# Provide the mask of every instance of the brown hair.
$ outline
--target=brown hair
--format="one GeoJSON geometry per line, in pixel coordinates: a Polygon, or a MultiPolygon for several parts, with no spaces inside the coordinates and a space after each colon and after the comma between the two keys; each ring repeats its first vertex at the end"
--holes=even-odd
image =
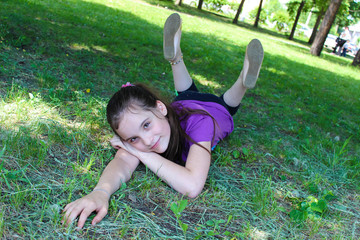
{"type": "MultiPolygon", "coordinates": [[[[122,87],[119,91],[115,93],[109,101],[107,107],[107,120],[115,133],[115,135],[124,112],[134,105],[140,107],[144,110],[153,112],[157,105],[157,100],[163,101],[167,109],[167,113],[166,118],[168,119],[171,131],[169,144],[167,150],[161,154],[165,158],[182,165],[184,165],[184,161],[182,161],[182,154],[184,147],[185,139],[202,147],[210,153],[206,148],[200,145],[187,135],[180,125],[180,120],[185,120],[190,116],[194,114],[202,114],[210,116],[213,120],[215,129],[216,122],[210,114],[203,110],[196,110],[180,107],[175,109],[158,97],[151,91],[142,84],[129,85],[131,86],[122,87]]],[[[214,140],[214,135],[212,140],[214,140]]]]}

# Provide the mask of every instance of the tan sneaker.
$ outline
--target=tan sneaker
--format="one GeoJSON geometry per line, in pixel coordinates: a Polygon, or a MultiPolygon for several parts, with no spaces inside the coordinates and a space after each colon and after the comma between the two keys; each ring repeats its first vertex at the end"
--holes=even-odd
{"type": "Polygon", "coordinates": [[[243,82],[244,87],[249,88],[254,88],[259,74],[263,59],[264,55],[264,51],[261,42],[257,39],[253,39],[247,46],[245,58],[242,72],[243,82]]]}
{"type": "Polygon", "coordinates": [[[182,21],[179,14],[175,13],[172,13],[167,19],[164,26],[163,45],[164,58],[169,61],[171,62],[175,62],[181,59],[181,51],[180,46],[182,21]]]}

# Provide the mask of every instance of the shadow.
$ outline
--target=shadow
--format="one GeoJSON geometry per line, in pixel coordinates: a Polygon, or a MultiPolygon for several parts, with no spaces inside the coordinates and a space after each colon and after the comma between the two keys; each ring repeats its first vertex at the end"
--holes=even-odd
{"type": "Polygon", "coordinates": [[[146,2],[151,5],[168,9],[179,12],[188,14],[194,16],[200,17],[220,22],[227,22],[231,23],[232,19],[219,13],[208,11],[204,9],[199,10],[196,6],[189,5],[187,4],[183,4],[180,6],[176,5],[173,1],[145,0],[143,1],[146,2]]]}
{"type": "MultiPolygon", "coordinates": [[[[47,92],[47,97],[67,103],[79,100],[73,92],[91,89],[90,96],[108,99],[123,82],[143,82],[152,86],[156,86],[167,99],[171,100],[174,91],[170,69],[162,55],[162,28],[128,12],[98,4],[80,1],[75,4],[64,2],[51,3],[51,8],[35,3],[29,6],[26,1],[19,1],[17,11],[2,13],[2,24],[8,30],[3,37],[5,43],[19,49],[19,52],[6,51],[15,59],[13,63],[24,77],[19,76],[17,83],[27,88],[41,88],[47,92]],[[20,58],[21,50],[31,53],[32,57],[25,59],[20,58]],[[65,3],[66,9],[61,8],[65,3]]],[[[266,52],[260,79],[259,86],[268,90],[273,94],[263,94],[267,99],[262,101],[278,101],[275,96],[284,96],[296,106],[300,99],[313,98],[315,106],[325,103],[335,111],[344,111],[344,103],[353,101],[348,96],[356,96],[356,92],[335,91],[338,86],[336,82],[329,82],[329,79],[341,79],[342,84],[351,91],[359,88],[359,82],[351,78],[345,79],[311,65],[301,64],[289,58],[272,55],[266,52]],[[280,86],[273,87],[273,79],[284,79],[284,75],[268,70],[275,69],[285,73],[286,83],[280,86]],[[331,94],[324,95],[322,91],[312,91],[314,87],[327,89],[331,94]],[[317,82],[306,78],[306,76],[316,76],[317,82]],[[303,93],[303,85],[311,86],[303,93]],[[302,74],[293,73],[300,69],[302,74]],[[341,105],[338,99],[343,99],[341,105]]],[[[208,91],[219,95],[230,87],[239,74],[245,53],[246,43],[240,47],[213,35],[205,35],[184,31],[182,37],[182,46],[187,67],[202,91],[208,91]],[[216,89],[201,85],[197,75],[203,76],[220,86],[216,89]]],[[[212,14],[208,14],[202,11],[194,11],[214,21],[225,21],[212,14]]],[[[267,30],[250,28],[265,34],[278,37],[279,35],[267,30]]],[[[304,54],[310,54],[300,46],[292,45],[292,47],[304,54]]],[[[353,105],[345,104],[349,112],[358,113],[359,109],[351,109],[353,105]]],[[[325,56],[325,60],[337,61],[330,56],[325,56]]],[[[322,126],[329,131],[333,126],[322,126]]],[[[311,109],[312,114],[318,114],[315,109],[311,109]]],[[[242,23],[239,27],[251,27],[242,23]]],[[[7,81],[5,77],[1,77],[1,81],[7,81]]],[[[250,96],[258,93],[249,92],[250,96]]],[[[308,119],[309,125],[314,120],[308,119]]]]}
{"type": "MultiPolygon", "coordinates": [[[[191,15],[200,17],[219,22],[222,22],[232,24],[233,19],[227,16],[223,15],[219,13],[211,12],[204,9],[200,10],[197,9],[196,6],[191,6],[186,4],[182,4],[182,6],[178,6],[171,1],[147,0],[143,0],[146,2],[155,6],[160,6],[164,8],[169,9],[183,13],[186,13],[191,15]]],[[[269,29],[260,27],[255,27],[251,24],[241,21],[234,25],[248,29],[252,31],[268,35],[269,36],[275,37],[279,39],[283,39],[292,45],[297,46],[291,43],[296,43],[303,46],[303,48],[310,48],[311,44],[308,43],[308,39],[304,40],[295,37],[293,40],[288,40],[289,36],[287,33],[283,33],[269,29]]],[[[347,64],[342,59],[334,58],[329,58],[340,65],[347,64]]],[[[324,47],[321,55],[332,52],[330,50],[324,47]]],[[[348,55],[346,58],[349,59],[353,59],[353,57],[348,55]]]]}
{"type": "MultiPolygon", "coordinates": [[[[233,19],[228,16],[218,13],[205,10],[207,9],[198,10],[196,6],[191,6],[183,3],[181,7],[177,5],[172,2],[167,1],[149,0],[143,0],[153,5],[159,6],[176,11],[204,18],[211,20],[232,24],[233,19]]],[[[254,27],[253,22],[252,24],[242,21],[238,21],[238,23],[234,25],[251,30],[252,31],[261,33],[291,41],[301,44],[305,46],[311,46],[307,41],[295,38],[292,40],[288,40],[289,36],[287,33],[283,33],[269,29],[260,27],[254,27]]]]}

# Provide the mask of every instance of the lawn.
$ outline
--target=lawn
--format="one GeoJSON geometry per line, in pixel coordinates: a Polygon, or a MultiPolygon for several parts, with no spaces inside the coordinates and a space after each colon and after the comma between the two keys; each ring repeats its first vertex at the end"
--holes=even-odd
{"type": "Polygon", "coordinates": [[[332,55],[324,50],[320,58],[310,55],[306,42],[287,40],[285,36],[263,29],[255,29],[247,24],[233,25],[230,19],[185,6],[177,7],[163,1],[150,1],[112,0],[61,0],[1,0],[0,8],[0,238],[51,239],[212,239],[360,239],[360,163],[360,69],[351,66],[351,60],[332,55]],[[169,101],[174,97],[174,91],[170,66],[162,57],[162,28],[167,16],[175,11],[179,12],[183,20],[182,50],[189,72],[201,91],[221,94],[237,79],[242,67],[246,46],[251,39],[258,38],[264,44],[265,56],[259,80],[255,89],[248,91],[236,116],[234,133],[218,145],[212,155],[212,164],[204,190],[196,199],[188,199],[173,190],[142,165],[128,182],[111,197],[109,212],[103,221],[93,228],[88,220],[83,230],[77,232],[74,224],[67,227],[61,224],[61,212],[66,204],[92,191],[102,171],[115,152],[108,143],[112,133],[106,122],[105,109],[108,99],[125,82],[141,82],[156,88],[169,101]]]}

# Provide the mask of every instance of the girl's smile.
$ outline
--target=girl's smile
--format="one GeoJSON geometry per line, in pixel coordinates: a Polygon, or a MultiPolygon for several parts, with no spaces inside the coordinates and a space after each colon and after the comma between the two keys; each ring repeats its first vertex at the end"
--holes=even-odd
{"type": "Polygon", "coordinates": [[[144,152],[152,152],[161,153],[165,152],[168,147],[169,143],[170,137],[171,132],[169,123],[166,117],[167,111],[166,107],[161,101],[157,101],[157,106],[152,113],[152,111],[143,110],[139,107],[134,107],[124,112],[122,119],[119,124],[119,128],[117,129],[117,133],[121,138],[124,141],[130,144],[138,150],[144,152]]]}
{"type": "Polygon", "coordinates": [[[152,150],[156,149],[159,144],[160,141],[159,140],[157,141],[156,142],[151,148],[151,150],[152,150]]]}

